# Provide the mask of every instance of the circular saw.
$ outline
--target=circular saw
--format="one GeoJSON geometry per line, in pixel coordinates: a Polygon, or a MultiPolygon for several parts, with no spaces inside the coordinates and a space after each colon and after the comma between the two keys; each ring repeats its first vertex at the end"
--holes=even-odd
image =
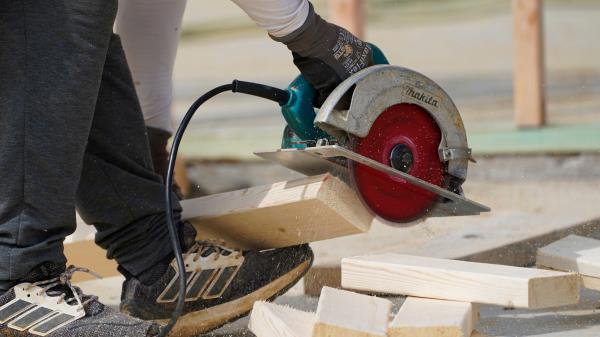
{"type": "MultiPolygon", "coordinates": [[[[287,124],[281,149],[268,152],[256,152],[257,155],[304,174],[313,175],[330,172],[342,177],[357,193],[372,212],[392,225],[408,223],[431,216],[474,215],[489,211],[488,207],[464,198],[461,186],[466,179],[468,162],[473,160],[467,142],[465,129],[457,108],[445,91],[433,81],[420,73],[401,67],[385,64],[379,64],[367,68],[349,77],[331,93],[317,112],[313,108],[314,91],[303,77],[299,76],[288,88],[290,99],[281,109],[287,124]]],[[[388,63],[380,50],[373,46],[376,63],[388,63]]]]}

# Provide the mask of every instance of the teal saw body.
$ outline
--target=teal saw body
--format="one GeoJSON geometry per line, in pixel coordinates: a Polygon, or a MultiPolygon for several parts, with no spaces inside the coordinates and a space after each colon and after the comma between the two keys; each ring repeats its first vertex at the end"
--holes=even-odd
{"type": "MultiPolygon", "coordinates": [[[[316,94],[314,87],[305,79],[303,75],[298,75],[290,84],[287,89],[290,95],[288,102],[281,107],[282,114],[287,123],[283,133],[282,148],[303,148],[312,143],[313,144],[318,140],[323,139],[327,139],[331,140],[333,137],[314,125],[316,114],[313,104],[316,94]]],[[[370,44],[373,52],[373,59],[375,64],[390,64],[383,53],[377,46],[370,44]]]]}

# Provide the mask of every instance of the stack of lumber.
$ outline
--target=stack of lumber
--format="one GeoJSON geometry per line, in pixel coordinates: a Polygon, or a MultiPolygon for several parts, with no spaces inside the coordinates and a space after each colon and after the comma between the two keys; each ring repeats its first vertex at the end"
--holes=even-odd
{"type": "Polygon", "coordinates": [[[478,303],[533,309],[546,308],[577,303],[579,299],[579,279],[577,274],[554,271],[394,254],[375,255],[342,259],[342,287],[355,290],[408,296],[396,314],[392,317],[392,303],[386,299],[326,287],[322,290],[316,313],[299,312],[293,309],[262,302],[256,304],[251,316],[250,329],[259,337],[458,337],[481,336],[475,329],[479,318],[478,303]]]}
{"type": "Polygon", "coordinates": [[[575,235],[571,235],[539,249],[538,250],[536,263],[539,268],[576,272],[580,275],[582,286],[589,289],[600,291],[600,240],[575,235]]]}
{"type": "Polygon", "coordinates": [[[316,313],[305,312],[288,307],[266,302],[256,302],[250,317],[249,329],[258,337],[419,337],[436,336],[459,337],[482,336],[473,330],[479,315],[474,305],[464,303],[407,297],[398,314],[392,317],[392,303],[386,299],[330,288],[324,286],[318,305],[316,313]]]}

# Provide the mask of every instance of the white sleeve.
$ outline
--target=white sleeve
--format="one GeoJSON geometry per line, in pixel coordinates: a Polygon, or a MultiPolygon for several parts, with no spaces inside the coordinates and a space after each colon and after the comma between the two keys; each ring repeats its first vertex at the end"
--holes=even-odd
{"type": "Polygon", "coordinates": [[[309,4],[308,0],[231,0],[246,12],[249,17],[260,27],[268,31],[271,36],[278,37],[283,37],[292,33],[302,26],[308,16],[309,10],[309,4]]]}
{"type": "Polygon", "coordinates": [[[119,0],[119,7],[116,20],[116,32],[120,35],[147,126],[153,127],[172,132],[171,108],[173,96],[172,76],[181,27],[182,19],[186,4],[186,0],[119,0]]]}

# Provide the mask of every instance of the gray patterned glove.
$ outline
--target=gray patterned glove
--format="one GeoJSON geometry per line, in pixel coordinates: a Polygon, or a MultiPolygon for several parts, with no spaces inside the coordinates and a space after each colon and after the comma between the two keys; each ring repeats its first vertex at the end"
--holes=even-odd
{"type": "Polygon", "coordinates": [[[369,45],[356,37],[346,30],[336,25],[329,23],[316,14],[311,3],[309,14],[303,26],[287,36],[279,38],[271,37],[275,40],[284,43],[292,52],[295,64],[308,81],[314,86],[317,92],[315,106],[319,107],[338,84],[351,75],[373,64],[372,50],[369,45]]]}

